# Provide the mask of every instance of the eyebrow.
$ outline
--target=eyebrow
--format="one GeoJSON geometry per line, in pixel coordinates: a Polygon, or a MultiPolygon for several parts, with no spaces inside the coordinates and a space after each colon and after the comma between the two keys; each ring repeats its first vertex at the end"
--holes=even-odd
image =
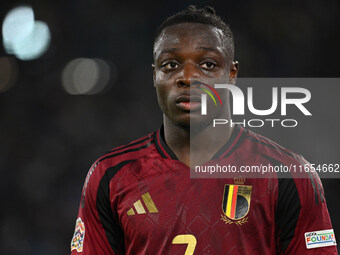
{"type": "MultiPolygon", "coordinates": [[[[200,47],[197,49],[205,51],[212,51],[218,53],[219,53],[221,52],[217,49],[213,47],[200,47]]],[[[162,50],[160,54],[172,53],[178,51],[178,48],[169,48],[162,50]]]]}
{"type": "Polygon", "coordinates": [[[178,50],[178,48],[169,48],[162,50],[160,54],[163,54],[170,53],[174,52],[178,50]]]}
{"type": "Polygon", "coordinates": [[[213,47],[200,47],[197,49],[207,51],[212,51],[218,53],[219,53],[221,52],[217,49],[213,47]]]}

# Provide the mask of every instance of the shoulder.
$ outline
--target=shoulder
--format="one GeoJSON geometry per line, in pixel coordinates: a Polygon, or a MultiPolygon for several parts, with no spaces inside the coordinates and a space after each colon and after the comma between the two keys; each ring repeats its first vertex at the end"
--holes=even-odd
{"type": "Polygon", "coordinates": [[[278,179],[279,187],[283,194],[287,194],[287,190],[295,191],[292,193],[298,193],[301,195],[310,196],[315,198],[316,203],[324,200],[322,192],[322,183],[317,173],[312,171],[311,165],[302,155],[295,152],[284,147],[268,138],[248,130],[245,138],[246,149],[251,153],[258,155],[270,164],[276,167],[277,171],[276,171],[278,179]]]}
{"type": "Polygon", "coordinates": [[[280,171],[277,171],[279,200],[286,201],[294,201],[298,204],[309,205],[312,200],[316,205],[325,201],[322,183],[316,171],[311,171],[311,165],[303,156],[278,144],[270,139],[249,130],[247,132],[246,139],[248,143],[249,150],[253,153],[258,153],[270,163],[274,166],[277,166],[280,171]],[[286,199],[290,196],[290,199],[286,199]]]}
{"type": "Polygon", "coordinates": [[[140,159],[144,157],[154,149],[154,131],[152,133],[124,145],[116,147],[107,152],[96,160],[91,167],[89,171],[89,174],[96,169],[96,171],[104,171],[111,168],[124,165],[129,162],[134,161],[140,159]]]}
{"type": "Polygon", "coordinates": [[[133,141],[125,145],[119,146],[107,152],[93,163],[88,172],[84,183],[81,202],[84,203],[84,200],[86,193],[96,193],[99,186],[110,181],[117,173],[130,163],[141,159],[148,156],[148,154],[153,153],[155,148],[154,143],[154,136],[155,132],[154,132],[139,139],[133,141]]]}
{"type": "Polygon", "coordinates": [[[284,147],[270,139],[266,137],[249,130],[246,130],[245,141],[247,150],[251,153],[259,154],[261,156],[267,159],[271,164],[276,165],[280,165],[291,166],[292,168],[308,164],[302,155],[284,147]]]}

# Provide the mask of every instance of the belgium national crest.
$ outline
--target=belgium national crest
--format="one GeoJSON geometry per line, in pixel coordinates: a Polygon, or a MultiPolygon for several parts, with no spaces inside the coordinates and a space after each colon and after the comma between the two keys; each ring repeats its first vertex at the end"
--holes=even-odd
{"type": "Polygon", "coordinates": [[[248,221],[244,217],[248,214],[250,206],[251,198],[252,186],[241,185],[237,185],[225,184],[224,191],[222,203],[222,209],[224,214],[221,219],[230,224],[235,222],[237,224],[241,225],[248,221]]]}

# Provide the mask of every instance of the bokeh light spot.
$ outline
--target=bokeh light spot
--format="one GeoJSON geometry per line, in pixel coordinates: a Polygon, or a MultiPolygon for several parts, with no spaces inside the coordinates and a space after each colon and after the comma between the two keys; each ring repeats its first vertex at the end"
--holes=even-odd
{"type": "Polygon", "coordinates": [[[32,8],[27,6],[20,6],[10,11],[6,16],[3,22],[2,30],[3,36],[3,40],[5,48],[8,53],[14,53],[12,48],[15,43],[22,40],[26,37],[32,32],[34,25],[34,14],[32,8]]]}
{"type": "Polygon", "coordinates": [[[62,85],[66,92],[72,95],[91,95],[96,94],[108,89],[108,85],[110,80],[111,74],[111,67],[107,62],[102,59],[81,58],[77,58],[69,62],[65,67],[62,73],[62,85]]]}
{"type": "Polygon", "coordinates": [[[13,85],[17,79],[18,75],[18,67],[16,62],[13,58],[7,57],[1,57],[0,60],[0,93],[4,92],[10,89],[13,85]]]}
{"type": "Polygon", "coordinates": [[[20,6],[10,11],[6,16],[3,22],[2,30],[3,34],[3,42],[5,50],[9,54],[14,54],[18,58],[22,60],[32,60],[38,58],[45,53],[49,46],[51,37],[49,28],[45,22],[39,21],[34,21],[34,13],[32,8],[27,6],[20,6]]]}
{"type": "Polygon", "coordinates": [[[90,59],[83,59],[76,67],[73,73],[73,81],[76,91],[78,91],[78,94],[85,94],[92,90],[96,84],[98,80],[99,74],[99,68],[97,64],[94,60],[90,59]]]}
{"type": "Polygon", "coordinates": [[[45,53],[50,43],[50,37],[51,39],[50,31],[46,23],[40,21],[36,21],[34,25],[33,31],[28,36],[14,44],[13,47],[15,54],[19,59],[24,60],[30,60],[38,58],[45,53]]]}

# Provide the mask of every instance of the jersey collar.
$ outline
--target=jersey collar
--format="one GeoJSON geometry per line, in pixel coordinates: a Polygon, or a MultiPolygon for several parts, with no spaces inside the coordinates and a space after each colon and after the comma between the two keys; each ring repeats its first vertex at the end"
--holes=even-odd
{"type": "MultiPolygon", "coordinates": [[[[222,146],[220,150],[216,153],[212,159],[216,159],[228,157],[232,152],[234,152],[241,142],[245,136],[247,131],[247,130],[242,127],[236,124],[232,134],[226,144],[222,146]]],[[[168,159],[178,160],[178,159],[175,154],[167,145],[165,141],[164,134],[164,127],[163,125],[155,132],[154,133],[154,139],[156,147],[159,153],[163,158],[168,159]]]]}

